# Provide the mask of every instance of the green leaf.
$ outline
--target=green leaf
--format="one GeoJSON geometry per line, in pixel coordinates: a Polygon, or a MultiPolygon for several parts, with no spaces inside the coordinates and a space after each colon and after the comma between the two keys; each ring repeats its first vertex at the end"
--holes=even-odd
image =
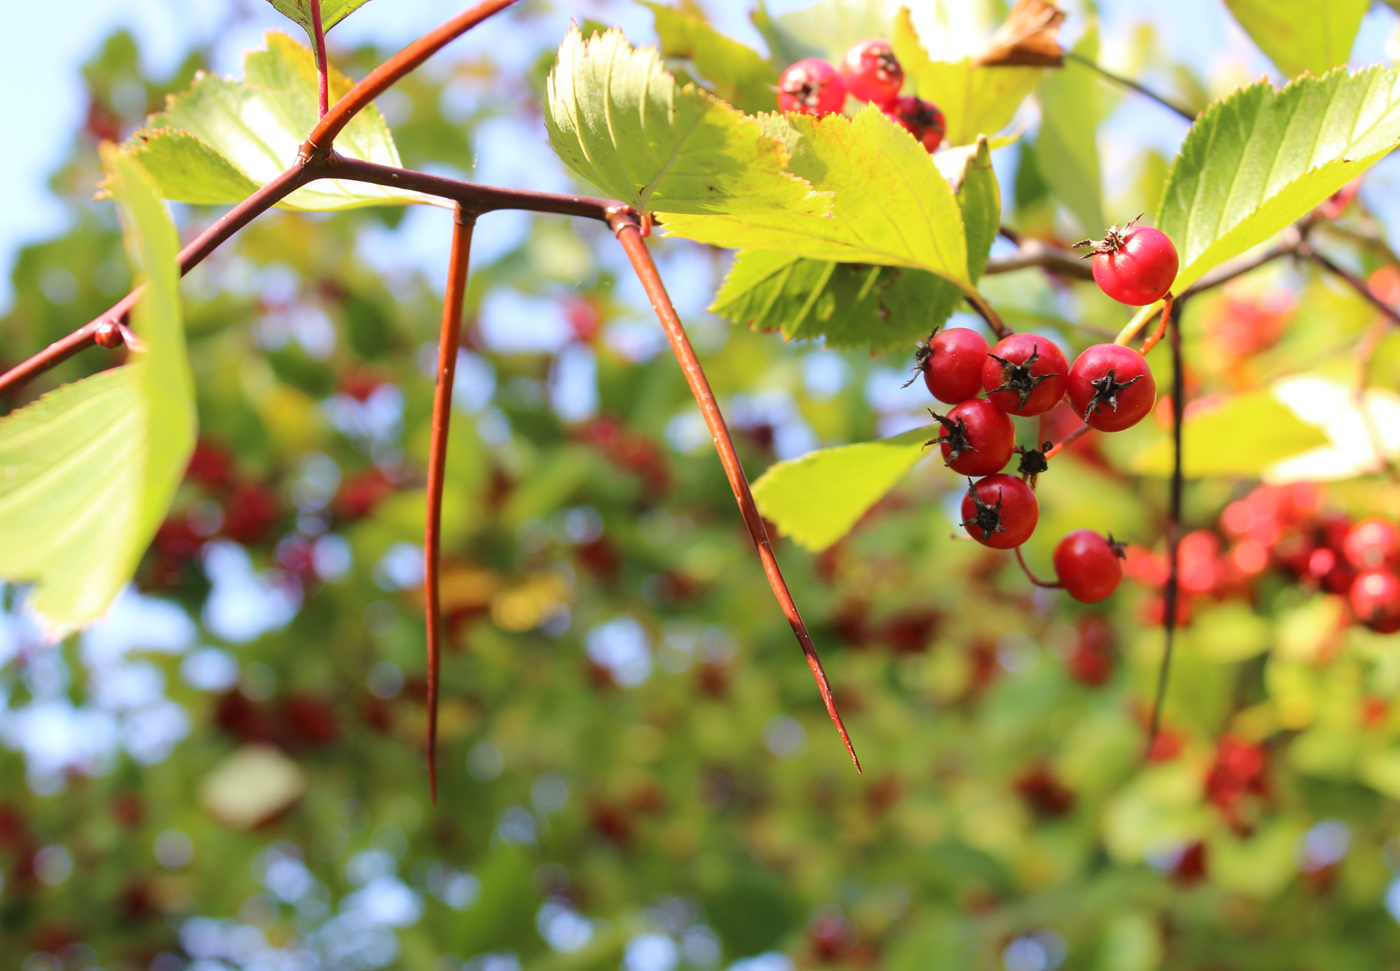
{"type": "Polygon", "coordinates": [[[1236,92],[1204,111],[1188,134],[1172,166],[1156,225],[1177,245],[1182,267],[1173,289],[1179,293],[1218,264],[1261,243],[1309,211],[1392,150],[1400,138],[1400,73],[1377,66],[1350,76],[1340,68],[1321,78],[1301,77],[1278,92],[1265,81],[1236,92]]]}
{"type": "MultiPolygon", "coordinates": [[[[296,163],[298,147],[318,121],[317,76],[313,52],[282,32],[266,33],[267,49],[248,53],[244,60],[245,79],[237,81],[210,74],[199,75],[190,89],[169,99],[165,111],[152,117],[124,146],[124,150],[143,165],[155,179],[165,199],[213,206],[236,203],[296,163]]],[[[433,203],[421,194],[361,183],[321,181],[298,190],[278,205],[291,209],[324,211],[383,204],[433,203]]],[[[371,105],[362,110],[336,139],[336,150],[348,157],[396,167],[402,165],[389,130],[378,110],[371,105]]],[[[348,92],[353,82],[332,68],[330,86],[332,101],[348,92]]]]}
{"type": "MultiPolygon", "coordinates": [[[[334,26],[367,2],[367,0],[320,0],[323,32],[327,32],[334,26]]],[[[311,3],[318,0],[268,0],[278,11],[301,26],[312,36],[312,26],[311,3]]]]}
{"type": "Polygon", "coordinates": [[[778,330],[788,339],[825,338],[826,347],[844,349],[866,349],[879,353],[905,348],[943,324],[962,300],[962,291],[947,280],[925,271],[807,259],[787,254],[744,249],[737,257],[709,310],[730,321],[766,331],[778,330]]]}
{"type": "Polygon", "coordinates": [[[691,84],[682,88],[664,68],[655,48],[632,49],[618,28],[586,40],[576,27],[565,37],[547,82],[544,119],[552,147],[570,168],[606,193],[644,212],[765,214],[790,213],[818,219],[828,210],[829,200],[812,193],[810,185],[786,171],[788,152],[758,122],[691,84]]]}
{"type": "Polygon", "coordinates": [[[1346,63],[1364,16],[1369,6],[1369,0],[1325,0],[1321,2],[1281,3],[1276,0],[1225,0],[1225,4],[1239,23],[1261,49],[1285,75],[1295,77],[1306,71],[1319,76],[1332,68],[1346,63]]]}
{"type": "Polygon", "coordinates": [[[698,75],[712,85],[717,95],[739,110],[750,113],[773,110],[778,72],[761,54],[719,32],[698,16],[657,3],[641,0],[653,13],[662,56],[690,61],[698,75]]]}
{"type": "MultiPolygon", "coordinates": [[[[1042,118],[1036,149],[1039,168],[1051,187],[1053,195],[1076,216],[1085,232],[1097,236],[1108,224],[1103,212],[1101,197],[1101,170],[1096,138],[1102,111],[1102,94],[1098,80],[1090,69],[1070,59],[1061,70],[1046,73],[1038,89],[1042,118]]],[[[1074,49],[1090,61],[1097,60],[1098,42],[1096,30],[1090,30],[1074,49]]]]}
{"type": "Polygon", "coordinates": [[[986,136],[978,136],[974,151],[969,154],[961,173],[951,181],[957,188],[957,199],[964,221],[970,279],[974,282],[980,277],[989,257],[991,248],[1000,228],[1001,202],[999,186],[990,158],[990,148],[986,136]]]}
{"type": "Polygon", "coordinates": [[[911,267],[938,274],[967,288],[971,286],[963,221],[954,192],[925,149],[911,136],[870,104],[850,120],[843,116],[763,115],[764,129],[785,139],[792,154],[790,170],[822,191],[832,192],[834,207],[830,217],[815,216],[802,212],[666,217],[666,233],[724,247],[762,249],[825,260],[911,267]]]}
{"type": "MultiPolygon", "coordinates": [[[[1304,423],[1267,388],[1234,395],[1189,416],[1183,425],[1183,472],[1189,478],[1224,476],[1256,477],[1272,463],[1326,443],[1327,439],[1323,431],[1304,423]]],[[[1136,456],[1133,462],[1134,472],[1146,475],[1169,476],[1172,469],[1172,444],[1170,438],[1165,435],[1136,456]]]]}
{"type": "Polygon", "coordinates": [[[906,75],[906,86],[911,83],[918,96],[937,105],[945,117],[947,143],[954,145],[970,144],[981,134],[994,135],[1010,122],[1018,107],[1035,87],[1043,72],[1039,68],[977,66],[971,56],[955,62],[931,60],[916,32],[908,10],[903,8],[895,19],[891,42],[906,75]]]}
{"type": "Polygon", "coordinates": [[[142,554],[165,515],[182,478],[195,438],[193,382],[185,352],[178,292],[178,238],[161,205],[153,180],[115,148],[105,153],[111,192],[120,205],[129,251],[146,287],[132,314],[132,326],[148,347],[135,363],[64,386],[0,420],[0,576],[35,583],[29,604],[44,619],[47,636],[55,640],[99,618],[131,577],[142,554]]]}
{"type": "Polygon", "coordinates": [[[753,485],[753,495],[763,516],[775,524],[782,534],[815,553],[828,548],[850,531],[865,512],[883,496],[927,454],[923,444],[937,435],[937,428],[931,427],[911,431],[888,439],[815,451],[805,456],[770,467],[753,485]]]}

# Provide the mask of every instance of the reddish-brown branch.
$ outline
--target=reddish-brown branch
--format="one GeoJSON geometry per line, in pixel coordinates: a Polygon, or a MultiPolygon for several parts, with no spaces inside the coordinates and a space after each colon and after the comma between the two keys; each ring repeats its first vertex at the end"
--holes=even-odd
{"type": "Polygon", "coordinates": [[[329,110],[329,69],[322,18],[321,0],[310,0],[310,8],[312,23],[312,33],[318,73],[318,118],[324,118],[329,110]]]}
{"type": "Polygon", "coordinates": [[[305,158],[313,158],[330,150],[336,137],[356,114],[396,82],[419,66],[440,49],[478,24],[511,5],[518,0],[483,0],[478,4],[447,23],[414,41],[377,67],[338,101],[320,120],[301,147],[300,154],[305,158]]]}
{"type": "Polygon", "coordinates": [[[860,764],[836,705],[830,685],[812,641],[784,580],[723,416],[682,324],[672,304],[641,234],[641,220],[630,207],[617,207],[610,221],[661,323],[709,430],[752,540],[757,549],[770,585],[794,632],[815,678],[826,709],[858,771],[860,764]]]}
{"type": "Polygon", "coordinates": [[[458,206],[456,212],[441,330],[427,475],[427,502],[424,551],[425,559],[425,582],[424,586],[428,673],[428,730],[427,753],[431,799],[436,803],[437,785],[437,767],[436,760],[442,627],[440,593],[441,514],[454,378],[459,347],[470,247],[475,217],[458,206]]]}
{"type": "Polygon", "coordinates": [[[1050,582],[1041,580],[1032,572],[1024,558],[1021,547],[1014,547],[1015,557],[1023,572],[1033,585],[1043,588],[1056,589],[1063,589],[1063,584],[1059,582],[1050,582]]]}

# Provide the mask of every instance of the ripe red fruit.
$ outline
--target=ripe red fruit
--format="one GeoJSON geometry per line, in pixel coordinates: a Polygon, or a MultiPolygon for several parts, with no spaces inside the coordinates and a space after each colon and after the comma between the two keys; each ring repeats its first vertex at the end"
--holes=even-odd
{"type": "Polygon", "coordinates": [[[1068,394],[1074,409],[1090,427],[1107,432],[1119,431],[1134,425],[1150,412],[1156,397],[1156,385],[1150,369],[1144,357],[1135,350],[1119,344],[1101,343],[1090,347],[1080,354],[1069,371],[1068,394]]]}
{"type": "Polygon", "coordinates": [[[1061,350],[1048,338],[1022,332],[1003,339],[984,358],[981,372],[983,385],[991,402],[1010,414],[1025,416],[1042,414],[1052,409],[1064,395],[1068,380],[1069,367],[1061,350]]]}
{"type": "Polygon", "coordinates": [[[1087,603],[1099,602],[1113,594],[1122,579],[1122,546],[1092,530],[1080,529],[1068,533],[1057,545],[1053,558],[1055,572],[1066,591],[1077,600],[1087,603]]]}
{"type": "Polygon", "coordinates": [[[967,476],[985,476],[1001,471],[1011,459],[1015,443],[1015,428],[1009,416],[985,399],[974,398],[963,402],[952,409],[946,417],[930,412],[943,427],[938,438],[925,444],[940,444],[945,464],[954,471],[967,476]]]}
{"type": "Polygon", "coordinates": [[[964,519],[961,524],[973,539],[991,548],[1008,549],[1021,545],[1032,535],[1038,520],[1038,503],[1034,493],[1024,481],[1012,475],[997,474],[986,477],[971,485],[962,502],[961,511],[964,519]]]}
{"type": "Polygon", "coordinates": [[[1343,551],[1348,562],[1358,570],[1388,569],[1394,571],[1400,568],[1400,526],[1383,518],[1369,518],[1356,523],[1347,533],[1343,542],[1343,551]]]}
{"type": "Polygon", "coordinates": [[[785,70],[779,79],[777,100],[780,111],[811,114],[821,116],[841,111],[845,101],[846,89],[845,83],[830,62],[817,58],[808,58],[795,63],[785,70]]]}
{"type": "Polygon", "coordinates": [[[1351,608],[1358,621],[1372,630],[1385,634],[1400,631],[1400,578],[1387,570],[1369,570],[1358,574],[1351,587],[1349,597],[1351,608]]]}
{"type": "Polygon", "coordinates": [[[881,108],[885,114],[907,131],[931,153],[937,150],[943,139],[946,129],[945,119],[940,110],[933,104],[913,96],[904,96],[881,108]]]}
{"type": "Polygon", "coordinates": [[[846,51],[837,68],[850,95],[861,101],[872,101],[881,106],[886,106],[897,98],[904,79],[904,72],[888,41],[877,39],[866,39],[857,43],[846,51]]]}
{"type": "Polygon", "coordinates": [[[1125,227],[1112,226],[1102,241],[1087,240],[1075,245],[1095,245],[1092,267],[1094,279],[1109,297],[1131,306],[1142,306],[1155,302],[1167,293],[1175,279],[1179,265],[1178,255],[1170,239],[1159,230],[1130,223],[1125,227]]]}
{"type": "Polygon", "coordinates": [[[990,348],[985,338],[977,332],[968,328],[946,328],[931,339],[926,347],[922,364],[925,382],[932,395],[941,402],[955,404],[977,397],[982,390],[982,367],[990,348]]]}

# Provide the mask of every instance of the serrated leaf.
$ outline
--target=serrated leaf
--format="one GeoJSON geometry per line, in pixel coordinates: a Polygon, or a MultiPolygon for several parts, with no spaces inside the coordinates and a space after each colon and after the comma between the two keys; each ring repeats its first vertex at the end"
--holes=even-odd
{"type": "MultiPolygon", "coordinates": [[[[1268,467],[1281,460],[1327,443],[1327,438],[1320,430],[1301,421],[1270,389],[1264,388],[1228,397],[1188,416],[1183,425],[1182,473],[1188,478],[1231,476],[1257,478],[1268,467]]],[[[1172,442],[1166,434],[1138,454],[1133,461],[1133,470],[1142,475],[1170,476],[1172,469],[1172,442]]]]}
{"type": "Polygon", "coordinates": [[[751,113],[772,110],[776,102],[775,89],[779,73],[770,62],[751,48],[722,34],[698,16],[647,0],[640,0],[653,14],[662,56],[689,61],[702,79],[709,82],[718,96],[739,110],[751,113]]]}
{"type": "Polygon", "coordinates": [[[0,420],[0,576],[35,583],[29,603],[44,620],[47,637],[57,639],[99,618],[132,575],[140,557],[167,512],[192,450],[195,433],[193,383],[185,350],[178,294],[178,238],[160,203],[153,180],[132,161],[113,148],[104,153],[112,193],[120,205],[129,251],[146,287],[132,314],[132,326],[148,348],[134,363],[64,386],[0,420]]]}
{"type": "Polygon", "coordinates": [[[921,43],[908,10],[903,8],[895,18],[891,43],[906,75],[906,86],[911,85],[918,96],[937,105],[944,115],[946,127],[945,138],[952,145],[970,144],[981,134],[993,135],[1009,124],[1017,109],[1039,81],[1043,72],[1040,68],[978,66],[972,56],[956,61],[936,61],[931,59],[921,43]]]}
{"type": "Polygon", "coordinates": [[[343,19],[365,4],[369,0],[268,0],[280,13],[302,26],[311,37],[313,27],[310,3],[315,2],[320,3],[323,32],[327,32],[343,19]]]}
{"type": "MultiPolygon", "coordinates": [[[[1036,147],[1039,169],[1050,185],[1053,195],[1077,217],[1085,233],[1098,236],[1108,224],[1102,209],[1101,170],[1097,144],[1097,129],[1102,113],[1102,95],[1098,79],[1091,70],[1078,61],[1071,60],[1060,70],[1048,72],[1040,83],[1037,94],[1042,110],[1042,118],[1036,147]]],[[[1091,28],[1075,47],[1076,52],[1091,61],[1096,61],[1098,52],[1097,32],[1091,28]]]]}
{"type": "MultiPolygon", "coordinates": [[[[298,147],[318,121],[317,82],[314,53],[282,32],[266,33],[267,49],[247,53],[241,82],[211,74],[199,75],[190,89],[169,99],[165,110],[154,117],[124,145],[124,151],[141,163],[155,179],[164,198],[197,204],[218,205],[236,203],[296,163],[298,147]]],[[[327,180],[299,189],[279,204],[285,208],[312,211],[329,211],[371,205],[435,202],[420,194],[362,183],[327,180]]],[[[336,139],[336,150],[347,157],[398,167],[401,160],[383,117],[372,104],[359,113],[336,139]]],[[[351,80],[332,68],[329,82],[332,101],[352,88],[351,80]]]]}
{"type": "Polygon", "coordinates": [[[785,140],[792,155],[790,170],[820,190],[832,193],[832,215],[823,218],[800,212],[666,217],[666,233],[724,247],[761,249],[818,259],[908,267],[930,271],[970,289],[963,221],[954,192],[921,144],[870,104],[850,120],[843,116],[763,115],[765,130],[785,140]]]}
{"type": "Polygon", "coordinates": [[[908,347],[912,341],[925,337],[947,319],[962,300],[962,291],[949,281],[925,271],[814,260],[781,253],[747,250],[739,252],[709,311],[732,322],[767,331],[777,330],[787,339],[825,338],[826,346],[836,349],[866,349],[879,353],[908,347]]]}
{"type": "Polygon", "coordinates": [[[1265,81],[1236,92],[1207,109],[1192,126],[1172,166],[1156,225],[1176,243],[1182,266],[1173,289],[1179,293],[1218,264],[1261,243],[1309,211],[1392,150],[1400,139],[1400,73],[1376,66],[1350,76],[1340,68],[1321,78],[1301,77],[1278,91],[1265,81]]]}
{"type": "Polygon", "coordinates": [[[1276,0],[1225,0],[1225,5],[1258,46],[1284,74],[1292,78],[1306,71],[1319,76],[1332,68],[1346,63],[1365,14],[1370,5],[1369,0],[1325,0],[1321,2],[1281,3],[1276,0]]]}
{"type": "Polygon", "coordinates": [[[775,524],[781,533],[815,553],[827,548],[851,530],[861,517],[928,453],[923,443],[938,435],[936,427],[914,430],[888,439],[815,451],[805,456],[770,467],[753,485],[753,495],[764,517],[775,524]]]}
{"type": "Polygon", "coordinates": [[[957,198],[963,218],[967,248],[969,275],[974,283],[980,278],[1000,226],[1001,203],[999,186],[990,158],[988,139],[984,136],[978,136],[974,153],[970,155],[960,178],[953,182],[958,186],[957,198]]]}
{"type": "Polygon", "coordinates": [[[644,212],[683,213],[793,213],[816,219],[829,210],[829,200],[812,192],[808,184],[786,171],[788,153],[781,142],[765,134],[761,124],[693,85],[680,86],[664,68],[655,48],[632,48],[618,28],[586,40],[576,27],[565,37],[547,82],[544,112],[550,143],[563,161],[578,174],[610,195],[644,212]]]}

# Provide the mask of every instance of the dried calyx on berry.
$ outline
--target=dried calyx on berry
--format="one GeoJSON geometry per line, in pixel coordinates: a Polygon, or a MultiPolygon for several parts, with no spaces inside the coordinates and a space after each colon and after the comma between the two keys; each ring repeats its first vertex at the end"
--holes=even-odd
{"type": "Polygon", "coordinates": [[[1021,409],[1026,407],[1036,387],[1049,378],[1058,377],[1058,372],[1035,374],[1033,370],[1035,364],[1039,359],[1039,347],[1037,343],[1033,348],[1033,353],[1022,362],[1018,363],[991,353],[987,355],[1000,364],[1003,372],[1003,383],[998,387],[990,390],[989,394],[994,394],[1004,391],[1012,391],[1018,395],[1021,409]]]}
{"type": "Polygon", "coordinates": [[[962,527],[975,526],[981,531],[984,537],[999,532],[1008,532],[1002,522],[1001,513],[1004,496],[999,492],[995,505],[988,504],[979,495],[974,483],[969,479],[969,489],[967,495],[973,502],[975,511],[972,517],[960,523],[962,527]]]}
{"type": "Polygon", "coordinates": [[[1081,256],[1081,259],[1092,259],[1095,255],[1117,253],[1126,245],[1128,233],[1143,217],[1146,213],[1140,213],[1124,225],[1114,224],[1107,229],[1102,239],[1085,239],[1071,244],[1072,249],[1091,245],[1091,250],[1081,256]]]}
{"type": "Polygon", "coordinates": [[[963,453],[979,451],[969,442],[965,420],[961,418],[954,419],[939,414],[928,408],[929,413],[944,429],[944,436],[924,442],[924,447],[935,445],[947,446],[946,462],[956,461],[963,453]]]}
{"type": "Polygon", "coordinates": [[[1032,478],[1048,470],[1048,461],[1045,455],[1053,448],[1053,443],[1047,440],[1038,448],[1027,449],[1018,445],[1015,452],[1021,456],[1016,472],[1024,479],[1032,478]]]}
{"type": "Polygon", "coordinates": [[[1118,393],[1140,380],[1143,375],[1137,375],[1124,382],[1117,381],[1116,368],[1109,368],[1102,376],[1090,381],[1094,393],[1084,411],[1085,420],[1097,410],[1106,405],[1116,412],[1118,408],[1118,393]]]}
{"type": "Polygon", "coordinates": [[[908,387],[914,383],[922,373],[926,372],[932,353],[931,343],[936,335],[936,331],[931,333],[926,341],[920,341],[916,344],[914,356],[913,376],[901,386],[902,389],[908,387]]]}

